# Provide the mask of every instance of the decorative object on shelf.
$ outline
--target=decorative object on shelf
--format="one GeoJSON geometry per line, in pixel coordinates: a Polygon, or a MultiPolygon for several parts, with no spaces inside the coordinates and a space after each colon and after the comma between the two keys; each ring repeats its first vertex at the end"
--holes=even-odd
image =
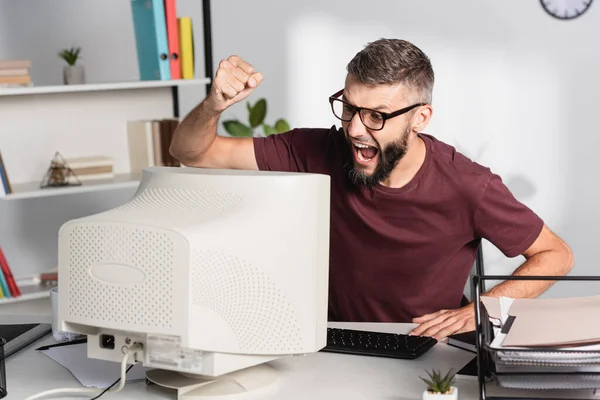
{"type": "Polygon", "coordinates": [[[572,20],[584,14],[591,6],[593,0],[540,0],[543,9],[550,15],[555,18],[562,20],[572,20]]]}
{"type": "Polygon", "coordinates": [[[442,376],[441,371],[436,371],[435,368],[432,372],[426,371],[430,379],[420,377],[428,386],[426,390],[423,393],[422,400],[457,400],[458,396],[458,388],[454,386],[455,378],[455,374],[451,368],[446,374],[447,375],[442,376]]]}
{"type": "Polygon", "coordinates": [[[74,172],[73,172],[59,152],[56,152],[53,158],[41,184],[40,183],[40,188],[55,187],[80,186],[81,184],[74,172]]]}
{"type": "Polygon", "coordinates": [[[290,127],[288,123],[285,119],[281,118],[276,121],[274,125],[269,125],[264,123],[267,112],[267,99],[261,98],[253,105],[249,102],[247,102],[248,118],[248,125],[245,124],[236,119],[228,120],[223,122],[225,130],[232,136],[238,137],[257,136],[255,129],[262,126],[262,133],[265,137],[273,134],[282,133],[290,130],[290,127]]]}
{"type": "Polygon", "coordinates": [[[85,84],[85,74],[84,67],[76,64],[80,58],[81,47],[72,47],[69,49],[63,49],[58,53],[59,57],[63,59],[67,64],[67,65],[63,67],[63,81],[65,85],[85,84]]]}

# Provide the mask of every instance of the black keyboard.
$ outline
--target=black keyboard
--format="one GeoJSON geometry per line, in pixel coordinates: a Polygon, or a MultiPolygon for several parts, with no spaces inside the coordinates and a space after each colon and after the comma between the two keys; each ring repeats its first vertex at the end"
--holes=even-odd
{"type": "Polygon", "coordinates": [[[421,336],[413,336],[405,334],[396,334],[333,328],[328,328],[327,333],[327,346],[321,350],[324,352],[343,353],[347,354],[373,356],[385,357],[403,359],[414,359],[418,358],[434,346],[437,342],[436,338],[421,336]]]}

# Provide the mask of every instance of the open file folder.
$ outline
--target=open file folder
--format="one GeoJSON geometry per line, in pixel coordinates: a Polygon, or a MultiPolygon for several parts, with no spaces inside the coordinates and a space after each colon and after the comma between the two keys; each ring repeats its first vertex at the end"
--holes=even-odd
{"type": "Polygon", "coordinates": [[[532,389],[579,389],[600,387],[600,317],[600,296],[551,299],[523,299],[493,298],[482,296],[481,300],[494,327],[494,337],[488,347],[495,365],[496,379],[501,386],[506,387],[532,389]]]}

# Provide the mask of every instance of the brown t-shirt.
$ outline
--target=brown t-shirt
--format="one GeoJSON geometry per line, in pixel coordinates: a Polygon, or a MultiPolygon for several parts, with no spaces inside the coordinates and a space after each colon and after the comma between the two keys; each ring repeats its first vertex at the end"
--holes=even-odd
{"type": "Polygon", "coordinates": [[[343,166],[352,162],[345,154],[345,139],[342,131],[333,127],[329,129],[296,129],[285,133],[254,139],[255,156],[260,170],[321,173],[331,176],[329,321],[410,322],[414,317],[444,309],[458,308],[482,237],[487,239],[510,258],[523,253],[536,239],[543,225],[541,218],[513,197],[498,175],[460,154],[452,147],[427,134],[420,134],[426,146],[425,161],[415,177],[403,188],[391,188],[379,185],[370,191],[352,184],[343,166]]]}

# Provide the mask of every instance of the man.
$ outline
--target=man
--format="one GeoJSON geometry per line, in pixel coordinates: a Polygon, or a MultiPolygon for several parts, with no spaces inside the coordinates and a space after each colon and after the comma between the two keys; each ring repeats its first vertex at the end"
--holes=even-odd
{"type": "MultiPolygon", "coordinates": [[[[331,215],[329,320],[396,322],[413,322],[419,325],[410,333],[441,339],[449,335],[475,329],[473,303],[461,307],[462,295],[482,237],[488,239],[509,257],[524,256],[526,261],[513,273],[520,275],[564,275],[572,268],[573,260],[569,247],[549,229],[535,213],[514,198],[498,176],[430,135],[422,133],[431,118],[434,75],[429,59],[420,49],[406,41],[381,39],[369,44],[350,61],[344,88],[329,98],[332,111],[341,122],[341,129],[298,129],[265,138],[235,138],[218,136],[217,129],[218,118],[225,109],[249,96],[264,77],[236,55],[221,61],[209,95],[180,122],[169,151],[185,165],[206,168],[251,169],[322,173],[331,176],[331,215]]],[[[552,284],[542,281],[506,281],[489,291],[488,296],[537,297],[552,284]]]]}

